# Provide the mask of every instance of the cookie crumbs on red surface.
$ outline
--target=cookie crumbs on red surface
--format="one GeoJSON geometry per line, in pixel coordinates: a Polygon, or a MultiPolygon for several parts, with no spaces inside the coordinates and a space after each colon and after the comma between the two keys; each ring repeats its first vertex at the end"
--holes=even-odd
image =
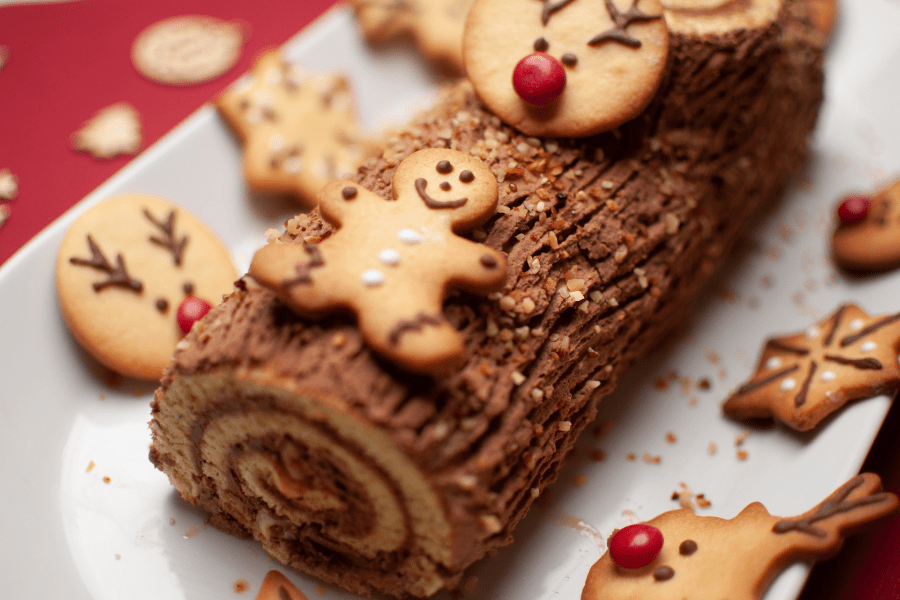
{"type": "Polygon", "coordinates": [[[0,227],[1,229],[8,219],[11,213],[11,209],[10,209],[9,205],[4,204],[0,204],[0,227]]]}

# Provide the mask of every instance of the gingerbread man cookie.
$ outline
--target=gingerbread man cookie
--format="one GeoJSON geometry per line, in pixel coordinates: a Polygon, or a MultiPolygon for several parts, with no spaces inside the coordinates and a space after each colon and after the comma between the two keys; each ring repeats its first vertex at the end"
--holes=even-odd
{"type": "Polygon", "coordinates": [[[506,260],[500,253],[456,235],[479,226],[495,212],[498,199],[498,185],[492,172],[478,159],[451,149],[427,149],[416,152],[400,163],[392,178],[393,201],[388,201],[349,181],[333,181],[322,190],[319,198],[322,217],[339,229],[319,244],[270,244],[256,253],[249,273],[301,314],[316,315],[340,308],[355,312],[363,337],[374,350],[412,371],[436,374],[452,373],[465,359],[462,338],[443,316],[442,303],[450,286],[477,292],[499,291],[506,278],[506,260]]]}
{"type": "Polygon", "coordinates": [[[402,35],[411,35],[424,56],[459,72],[463,72],[462,43],[465,20],[473,0],[350,0],[364,36],[372,43],[382,43],[402,35]]]}
{"type": "Polygon", "coordinates": [[[759,502],[751,503],[732,520],[700,516],[685,508],[664,513],[645,523],[630,526],[614,532],[610,539],[610,548],[590,570],[581,596],[582,600],[708,600],[712,599],[759,600],[776,575],[793,562],[826,558],[834,555],[841,547],[844,537],[859,527],[896,512],[899,504],[895,494],[881,492],[881,480],[875,475],[866,473],[854,477],[812,510],[797,517],[786,519],[771,515],[759,502]]]}
{"type": "Polygon", "coordinates": [[[832,236],[832,252],[834,260],[839,266],[849,271],[860,272],[880,272],[900,266],[900,180],[898,180],[872,197],[861,195],[852,195],[843,199],[837,209],[838,224],[832,236]]]}
{"type": "Polygon", "coordinates": [[[193,215],[163,199],[143,194],[130,194],[110,198],[89,209],[70,226],[60,246],[56,266],[56,282],[59,305],[66,322],[76,340],[101,363],[116,372],[137,378],[152,380],[160,377],[185,329],[230,291],[238,275],[228,251],[215,234],[193,215]]]}
{"type": "Polygon", "coordinates": [[[243,142],[243,165],[245,177],[251,188],[267,191],[294,193],[305,206],[312,207],[321,188],[332,179],[352,176],[367,158],[377,153],[379,147],[362,134],[355,117],[352,95],[347,81],[339,75],[328,73],[311,73],[299,64],[284,62],[278,51],[270,51],[259,58],[252,73],[224,92],[217,103],[218,110],[243,142]]]}
{"type": "Polygon", "coordinates": [[[655,95],[666,66],[669,44],[663,9],[658,0],[476,0],[469,14],[464,39],[464,53],[467,73],[476,91],[485,104],[506,123],[529,135],[576,137],[592,135],[614,128],[638,115],[655,95]]]}
{"type": "Polygon", "coordinates": [[[804,332],[771,339],[766,344],[759,361],[755,375],[725,402],[723,409],[726,414],[738,418],[773,417],[797,430],[804,431],[811,429],[827,416],[848,402],[894,391],[900,386],[900,366],[897,361],[900,344],[900,314],[871,317],[856,305],[846,304],[829,317],[804,332]]]}

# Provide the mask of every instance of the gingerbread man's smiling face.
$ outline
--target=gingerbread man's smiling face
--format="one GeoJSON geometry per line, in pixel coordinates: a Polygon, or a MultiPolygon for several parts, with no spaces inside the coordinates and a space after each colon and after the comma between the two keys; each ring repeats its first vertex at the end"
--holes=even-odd
{"type": "Polygon", "coordinates": [[[464,50],[467,72],[478,94],[488,107],[507,123],[527,134],[542,136],[588,136],[614,128],[640,114],[655,93],[666,65],[668,50],[668,32],[659,0],[477,0],[469,14],[464,42],[464,50]]]}

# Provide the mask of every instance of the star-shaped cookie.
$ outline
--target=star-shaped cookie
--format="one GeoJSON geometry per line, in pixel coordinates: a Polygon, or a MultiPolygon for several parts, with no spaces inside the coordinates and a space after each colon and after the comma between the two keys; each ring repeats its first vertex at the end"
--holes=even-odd
{"type": "Polygon", "coordinates": [[[848,402],[896,390],[900,385],[900,366],[897,361],[900,344],[900,314],[872,316],[853,304],[840,306],[832,315],[803,332],[771,339],[765,345],[754,376],[728,399],[722,409],[727,415],[739,418],[772,417],[797,430],[805,431],[813,428],[827,416],[848,402]]]}
{"type": "Polygon", "coordinates": [[[357,123],[349,84],[342,76],[331,73],[313,73],[296,63],[285,62],[276,50],[261,56],[251,73],[223,93],[217,103],[218,110],[242,141],[245,178],[251,188],[268,191],[294,193],[305,206],[312,207],[321,188],[331,180],[353,175],[363,162],[378,151],[378,146],[363,135],[357,123]]]}

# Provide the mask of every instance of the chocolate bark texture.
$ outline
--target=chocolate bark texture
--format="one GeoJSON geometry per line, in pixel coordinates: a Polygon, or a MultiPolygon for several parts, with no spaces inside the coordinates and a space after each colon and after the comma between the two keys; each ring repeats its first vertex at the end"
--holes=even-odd
{"type": "MultiPolygon", "coordinates": [[[[355,181],[387,199],[393,170],[402,158],[423,147],[451,147],[484,159],[501,183],[499,212],[469,236],[509,255],[509,272],[505,290],[487,297],[453,292],[444,306],[449,319],[465,337],[468,360],[456,374],[437,378],[407,374],[369,351],[348,315],[311,320],[296,315],[248,277],[182,341],[153,401],[151,458],[186,499],[205,508],[218,528],[257,539],[277,560],[355,593],[423,597],[458,585],[466,568],[494,548],[510,543],[513,529],[556,474],[561,461],[626,369],[670,334],[753,218],[771,207],[802,164],[822,97],[821,49],[802,19],[803,9],[792,3],[772,24],[718,35],[671,32],[670,64],[658,95],[638,118],[612,131],[586,139],[535,139],[515,132],[486,110],[466,82],[453,86],[430,110],[393,135],[385,156],[368,162],[355,181]]],[[[316,244],[333,230],[314,212],[290,219],[278,243],[316,244]]]]}

